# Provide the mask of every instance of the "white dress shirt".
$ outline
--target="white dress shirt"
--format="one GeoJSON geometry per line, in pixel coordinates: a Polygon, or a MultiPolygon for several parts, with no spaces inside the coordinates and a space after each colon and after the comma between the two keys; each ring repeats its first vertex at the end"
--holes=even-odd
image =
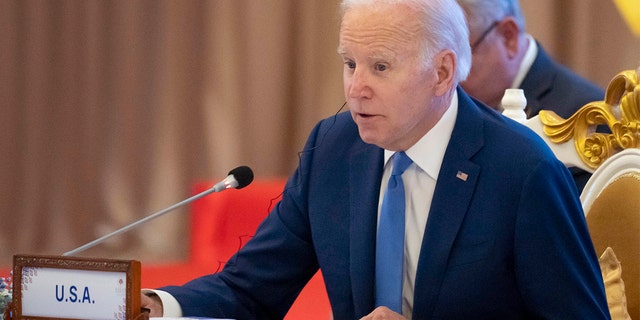
{"type": "Polygon", "coordinates": [[[534,38],[529,34],[525,34],[525,37],[528,42],[528,47],[522,62],[512,84],[511,88],[520,88],[521,85],[525,77],[529,71],[537,55],[538,51],[538,47],[536,42],[534,38]]]}

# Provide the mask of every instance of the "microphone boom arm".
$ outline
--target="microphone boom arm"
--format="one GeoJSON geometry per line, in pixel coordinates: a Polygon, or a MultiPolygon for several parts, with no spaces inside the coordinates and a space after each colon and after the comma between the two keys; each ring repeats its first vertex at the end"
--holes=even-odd
{"type": "Polygon", "coordinates": [[[230,171],[228,176],[223,180],[217,183],[211,188],[191,197],[166,208],[156,212],[144,218],[134,222],[110,233],[92,241],[71,251],[66,252],[61,256],[71,256],[90,248],[100,243],[109,238],[127,231],[141,224],[158,217],[183,205],[198,199],[211,193],[223,191],[230,188],[242,189],[253,181],[253,171],[247,166],[240,166],[230,171]]]}
{"type": "Polygon", "coordinates": [[[175,209],[181,206],[191,202],[207,195],[211,193],[221,191],[216,186],[213,187],[200,193],[166,208],[156,212],[142,219],[121,228],[103,236],[88,243],[73,250],[64,253],[62,256],[72,256],[76,254],[92,247],[100,243],[109,238],[127,231],[141,224],[158,217],[175,209]]]}

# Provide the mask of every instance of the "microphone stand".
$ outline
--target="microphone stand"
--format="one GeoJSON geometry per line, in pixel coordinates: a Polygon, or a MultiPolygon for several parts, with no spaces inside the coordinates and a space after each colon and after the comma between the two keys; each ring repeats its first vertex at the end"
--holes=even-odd
{"type": "Polygon", "coordinates": [[[213,192],[219,192],[231,188],[242,189],[253,181],[253,171],[247,166],[240,166],[230,171],[228,176],[224,179],[216,184],[211,188],[171,206],[156,212],[148,216],[92,241],[71,251],[66,252],[61,256],[72,256],[96,245],[111,237],[127,231],[141,224],[158,217],[185,204],[189,203],[213,192]]]}
{"type": "Polygon", "coordinates": [[[179,207],[183,205],[191,202],[207,195],[213,192],[220,191],[216,187],[217,185],[213,187],[200,193],[166,208],[156,212],[146,217],[101,237],[92,241],[73,250],[64,253],[62,256],[72,256],[76,254],[92,247],[104,241],[109,238],[127,231],[141,224],[158,217],[179,207]]]}

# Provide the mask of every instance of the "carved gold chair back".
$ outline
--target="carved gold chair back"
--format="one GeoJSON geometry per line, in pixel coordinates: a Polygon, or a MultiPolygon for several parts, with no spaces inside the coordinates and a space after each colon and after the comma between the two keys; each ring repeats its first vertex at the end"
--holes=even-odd
{"type": "Polygon", "coordinates": [[[522,118],[525,103],[515,92],[506,92],[503,99],[504,115],[522,123],[542,137],[558,158],[568,166],[575,166],[593,173],[582,192],[580,197],[595,250],[599,258],[612,319],[640,319],[640,69],[620,72],[610,81],[603,101],[589,102],[566,120],[552,111],[542,110],[539,115],[530,119],[522,118]],[[596,126],[607,126],[611,133],[596,132],[596,126]]]}

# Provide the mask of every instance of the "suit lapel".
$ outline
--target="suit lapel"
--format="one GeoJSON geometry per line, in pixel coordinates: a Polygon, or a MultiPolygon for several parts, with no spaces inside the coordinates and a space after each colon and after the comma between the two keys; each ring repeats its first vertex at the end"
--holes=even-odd
{"type": "Polygon", "coordinates": [[[414,318],[426,319],[431,317],[446,269],[450,252],[474,192],[478,176],[481,168],[469,160],[483,146],[483,115],[475,105],[463,91],[458,88],[459,100],[458,114],[449,144],[446,149],[435,190],[422,244],[416,277],[413,314],[414,318]]]}
{"type": "Polygon", "coordinates": [[[374,294],[375,238],[376,240],[378,202],[383,168],[383,150],[372,145],[365,145],[350,158],[349,190],[351,195],[350,200],[350,272],[352,284],[352,293],[355,315],[360,316],[368,314],[373,308],[375,303],[374,294]]]}

